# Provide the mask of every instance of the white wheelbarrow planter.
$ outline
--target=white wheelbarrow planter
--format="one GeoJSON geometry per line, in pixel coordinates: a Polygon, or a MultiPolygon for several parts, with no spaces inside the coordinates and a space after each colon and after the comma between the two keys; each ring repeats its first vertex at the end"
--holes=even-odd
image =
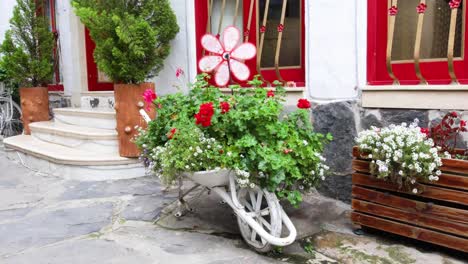
{"type": "Polygon", "coordinates": [[[237,186],[234,173],[228,170],[221,169],[217,170],[191,173],[185,173],[184,176],[197,183],[208,188],[218,194],[233,210],[237,217],[238,222],[242,237],[251,247],[260,252],[266,252],[271,250],[272,245],[277,246],[284,246],[292,244],[296,238],[297,232],[293,224],[281,206],[275,194],[259,188],[241,188],[237,186]],[[285,237],[281,237],[283,224],[288,229],[288,235],[285,237]]]}

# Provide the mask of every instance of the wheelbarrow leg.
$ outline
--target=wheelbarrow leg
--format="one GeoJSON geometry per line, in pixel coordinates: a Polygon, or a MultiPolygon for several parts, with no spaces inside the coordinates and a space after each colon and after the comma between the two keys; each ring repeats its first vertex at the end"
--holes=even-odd
{"type": "Polygon", "coordinates": [[[178,204],[177,209],[174,215],[177,219],[185,215],[189,212],[192,212],[193,210],[185,200],[184,197],[200,186],[198,183],[187,191],[185,193],[182,188],[183,186],[183,179],[179,177],[179,187],[178,185],[179,191],[178,204]]]}

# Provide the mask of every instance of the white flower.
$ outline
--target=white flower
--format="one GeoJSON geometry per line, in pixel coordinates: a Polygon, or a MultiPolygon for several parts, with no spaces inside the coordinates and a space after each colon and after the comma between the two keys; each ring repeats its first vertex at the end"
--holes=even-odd
{"type": "Polygon", "coordinates": [[[399,173],[399,175],[403,175],[404,174],[402,170],[400,170],[399,173]]]}
{"type": "Polygon", "coordinates": [[[227,152],[227,156],[231,157],[232,155],[232,153],[231,152],[227,152]]]}
{"type": "Polygon", "coordinates": [[[439,170],[437,170],[436,173],[437,176],[440,176],[441,175],[441,171],[439,170]]]}
{"type": "Polygon", "coordinates": [[[305,140],[303,140],[304,147],[305,146],[309,145],[307,144],[309,143],[305,140]]]}
{"type": "Polygon", "coordinates": [[[419,193],[417,192],[419,191],[415,188],[411,191],[415,194],[419,193]]]}
{"type": "Polygon", "coordinates": [[[372,159],[373,155],[371,154],[369,154],[368,157],[370,159],[372,159]]]}

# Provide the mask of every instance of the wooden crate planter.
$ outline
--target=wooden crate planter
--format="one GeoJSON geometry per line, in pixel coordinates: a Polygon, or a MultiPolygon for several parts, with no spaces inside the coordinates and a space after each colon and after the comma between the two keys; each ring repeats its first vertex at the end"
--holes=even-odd
{"type": "Polygon", "coordinates": [[[369,174],[369,166],[370,160],[362,158],[356,146],[353,150],[353,168],[354,172],[352,178],[352,206],[353,210],[351,217],[354,224],[361,226],[365,226],[416,239],[458,250],[468,253],[468,161],[443,159],[442,173],[438,182],[420,184],[418,188],[422,189],[422,193],[414,194],[396,184],[379,179],[369,174]]]}

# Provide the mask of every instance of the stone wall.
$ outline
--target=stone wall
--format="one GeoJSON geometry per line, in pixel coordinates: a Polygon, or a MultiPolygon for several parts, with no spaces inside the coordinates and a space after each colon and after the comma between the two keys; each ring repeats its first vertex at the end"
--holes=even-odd
{"type": "Polygon", "coordinates": [[[53,111],[51,111],[55,108],[60,108],[71,107],[71,100],[70,96],[65,96],[63,92],[49,92],[49,110],[51,118],[53,117],[53,111]]]}
{"type": "MultiPolygon", "coordinates": [[[[367,129],[373,126],[381,127],[404,122],[409,123],[413,122],[415,118],[419,119],[421,127],[427,127],[433,122],[439,121],[449,111],[429,110],[387,109],[365,109],[360,106],[358,101],[342,101],[333,103],[321,104],[314,104],[312,111],[312,118],[315,130],[322,133],[330,133],[334,136],[334,140],[326,147],[324,155],[330,168],[330,175],[322,184],[318,189],[323,194],[349,203],[351,200],[352,149],[354,145],[355,138],[360,131],[367,129]]],[[[458,147],[463,148],[468,148],[468,133],[465,133],[463,138],[458,141],[458,147]]],[[[463,113],[464,119],[468,119],[468,111],[463,113]]]]}

